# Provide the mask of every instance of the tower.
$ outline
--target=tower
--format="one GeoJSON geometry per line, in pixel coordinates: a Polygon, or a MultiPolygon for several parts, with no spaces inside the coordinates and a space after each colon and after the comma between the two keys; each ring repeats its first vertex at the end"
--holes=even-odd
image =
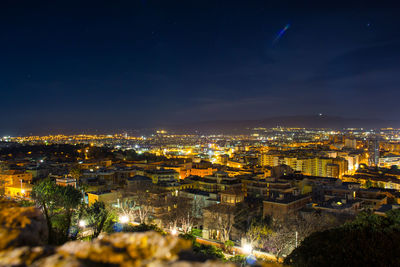
{"type": "Polygon", "coordinates": [[[378,166],[379,160],[379,141],[377,136],[374,136],[374,137],[370,139],[368,144],[369,158],[369,166],[378,166]]]}

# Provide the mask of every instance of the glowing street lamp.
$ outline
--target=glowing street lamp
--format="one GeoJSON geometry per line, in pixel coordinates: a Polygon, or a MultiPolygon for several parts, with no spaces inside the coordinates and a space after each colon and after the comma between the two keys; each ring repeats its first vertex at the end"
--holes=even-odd
{"type": "Polygon", "coordinates": [[[83,229],[86,225],[86,221],[82,220],[80,220],[78,224],[80,228],[81,226],[83,229]]]}
{"type": "Polygon", "coordinates": [[[249,244],[244,244],[242,248],[243,252],[246,254],[251,254],[253,249],[251,245],[249,244]]]}
{"type": "Polygon", "coordinates": [[[177,232],[178,233],[176,229],[175,228],[171,230],[171,234],[175,236],[176,234],[177,236],[177,232]]]}
{"type": "Polygon", "coordinates": [[[119,216],[119,221],[120,223],[125,224],[129,222],[129,217],[126,215],[123,215],[119,216]]]}

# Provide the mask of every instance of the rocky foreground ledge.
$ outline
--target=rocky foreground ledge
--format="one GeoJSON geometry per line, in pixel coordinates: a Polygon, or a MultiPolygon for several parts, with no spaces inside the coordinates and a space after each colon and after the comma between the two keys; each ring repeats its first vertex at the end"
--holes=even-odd
{"type": "Polygon", "coordinates": [[[45,245],[47,238],[47,228],[42,213],[34,207],[21,207],[11,201],[0,199],[0,266],[39,266],[43,267],[64,266],[72,267],[85,266],[168,266],[176,267],[195,266],[236,266],[232,264],[215,261],[197,262],[192,260],[196,257],[190,253],[191,242],[172,236],[163,236],[156,232],[134,233],[118,233],[102,236],[92,241],[72,241],[58,247],[45,245]]]}
{"type": "MultiPolygon", "coordinates": [[[[0,198],[0,267],[6,266],[67,267],[122,266],[130,266],[137,267],[142,266],[157,267],[161,266],[178,267],[187,267],[192,266],[197,267],[220,266],[229,267],[238,266],[233,263],[211,260],[205,261],[191,250],[192,242],[172,235],[163,236],[156,232],[132,233],[123,233],[105,234],[92,241],[70,241],[59,247],[47,245],[47,226],[42,212],[34,207],[21,207],[15,202],[0,198]]],[[[279,264],[261,263],[263,267],[281,266],[279,264]]]]}
{"type": "Polygon", "coordinates": [[[69,266],[73,267],[84,266],[167,266],[176,267],[197,266],[201,267],[210,266],[235,266],[235,265],[216,261],[198,262],[191,261],[186,259],[182,260],[180,254],[184,251],[190,249],[190,241],[184,240],[171,236],[162,236],[155,232],[147,232],[145,233],[117,233],[101,237],[92,241],[71,241],[59,247],[36,246],[32,247],[25,246],[21,247],[7,249],[0,252],[0,266],[41,266],[45,267],[56,266],[69,266]]]}

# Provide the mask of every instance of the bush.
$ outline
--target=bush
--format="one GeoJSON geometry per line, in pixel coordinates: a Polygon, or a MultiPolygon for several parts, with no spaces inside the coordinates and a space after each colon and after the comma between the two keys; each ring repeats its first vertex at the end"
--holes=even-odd
{"type": "Polygon", "coordinates": [[[195,236],[201,237],[202,235],[202,230],[200,229],[193,228],[191,232],[191,234],[193,234],[195,236]]]}
{"type": "Polygon", "coordinates": [[[35,206],[35,202],[26,200],[23,200],[19,202],[19,205],[22,207],[26,207],[35,206]]]}
{"type": "Polygon", "coordinates": [[[195,243],[193,246],[193,250],[194,252],[203,256],[209,259],[225,259],[225,257],[221,249],[216,247],[217,246],[210,245],[206,245],[195,242],[195,243]]]}
{"type": "Polygon", "coordinates": [[[228,260],[228,261],[233,262],[238,264],[242,264],[246,262],[246,256],[242,255],[235,255],[237,256],[230,257],[228,260]]]}
{"type": "Polygon", "coordinates": [[[184,239],[189,240],[193,242],[193,245],[196,241],[196,236],[192,235],[194,234],[188,233],[184,233],[186,234],[180,234],[179,237],[184,239]]]}
{"type": "Polygon", "coordinates": [[[236,244],[232,241],[230,240],[226,240],[228,241],[225,241],[224,246],[224,250],[228,252],[231,252],[231,250],[234,246],[236,244]]]}
{"type": "Polygon", "coordinates": [[[156,225],[154,224],[142,224],[135,226],[129,225],[125,225],[123,228],[123,232],[142,232],[151,231],[155,231],[163,235],[166,235],[166,232],[164,231],[156,225]]]}

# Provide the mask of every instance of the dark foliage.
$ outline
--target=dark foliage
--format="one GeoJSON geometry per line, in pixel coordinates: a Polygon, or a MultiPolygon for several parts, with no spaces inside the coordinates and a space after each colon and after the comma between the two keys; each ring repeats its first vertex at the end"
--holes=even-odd
{"type": "Polygon", "coordinates": [[[296,249],[285,259],[285,263],[294,266],[399,266],[400,260],[400,210],[389,213],[387,217],[381,217],[367,212],[359,215],[354,222],[348,223],[338,228],[312,234],[302,242],[301,246],[296,249]]]}
{"type": "Polygon", "coordinates": [[[201,261],[203,261],[211,259],[225,259],[225,257],[221,249],[216,247],[216,246],[211,245],[207,245],[201,244],[196,241],[196,237],[192,234],[187,233],[185,234],[181,234],[180,237],[184,239],[186,239],[192,241],[192,247],[193,251],[196,256],[196,258],[200,260],[201,261]]]}
{"type": "Polygon", "coordinates": [[[143,224],[145,223],[135,226],[129,225],[125,225],[123,228],[123,232],[142,232],[151,231],[155,231],[164,235],[165,234],[166,234],[163,230],[156,225],[154,224],[143,224]]]}
{"type": "Polygon", "coordinates": [[[80,191],[70,186],[65,186],[67,187],[57,185],[49,179],[45,179],[34,185],[32,192],[32,197],[38,207],[42,208],[48,227],[48,236],[50,244],[61,244],[68,241],[73,218],[77,207],[81,204],[82,196],[80,191]]]}

